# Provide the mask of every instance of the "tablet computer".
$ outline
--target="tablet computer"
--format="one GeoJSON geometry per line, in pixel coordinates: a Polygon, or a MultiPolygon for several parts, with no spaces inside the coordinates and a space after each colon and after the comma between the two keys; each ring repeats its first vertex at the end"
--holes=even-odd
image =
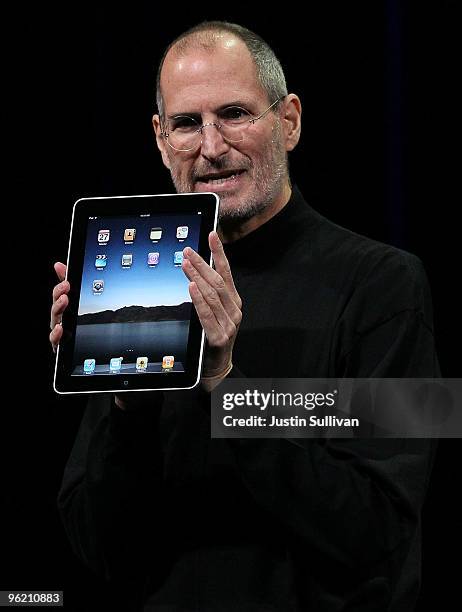
{"type": "Polygon", "coordinates": [[[67,279],[70,283],[69,304],[63,316],[63,337],[57,351],[54,381],[54,390],[59,393],[86,393],[185,389],[192,388],[199,382],[204,344],[204,334],[188,291],[189,282],[181,267],[184,247],[190,246],[211,264],[208,235],[217,225],[219,197],[212,193],[193,193],[132,196],[81,198],[74,204],[67,265],[67,279]]]}

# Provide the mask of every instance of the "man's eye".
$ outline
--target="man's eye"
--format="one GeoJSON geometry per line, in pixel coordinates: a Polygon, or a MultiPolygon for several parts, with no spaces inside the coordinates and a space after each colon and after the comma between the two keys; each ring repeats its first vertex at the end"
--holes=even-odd
{"type": "Polygon", "coordinates": [[[181,116],[176,118],[171,121],[171,131],[178,130],[178,131],[193,130],[198,128],[198,124],[193,118],[185,116],[181,116]]]}
{"type": "Polygon", "coordinates": [[[221,112],[220,115],[221,120],[225,121],[234,122],[243,122],[249,119],[250,115],[246,110],[239,107],[228,107],[221,112]]]}

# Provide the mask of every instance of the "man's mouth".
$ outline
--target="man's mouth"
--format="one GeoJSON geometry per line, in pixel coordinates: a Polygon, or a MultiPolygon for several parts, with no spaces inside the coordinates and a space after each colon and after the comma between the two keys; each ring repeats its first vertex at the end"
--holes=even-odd
{"type": "Polygon", "coordinates": [[[205,184],[211,187],[227,184],[229,184],[236,181],[238,178],[245,170],[241,169],[242,170],[233,170],[211,173],[204,175],[198,177],[195,182],[205,184]]]}

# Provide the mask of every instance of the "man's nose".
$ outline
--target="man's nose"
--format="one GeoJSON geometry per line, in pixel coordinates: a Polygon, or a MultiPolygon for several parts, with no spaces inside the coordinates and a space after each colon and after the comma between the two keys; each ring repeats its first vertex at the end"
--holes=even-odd
{"type": "Polygon", "coordinates": [[[202,126],[201,141],[201,154],[208,159],[216,159],[229,151],[230,147],[228,142],[224,138],[220,128],[220,125],[216,123],[207,123],[202,126]]]}

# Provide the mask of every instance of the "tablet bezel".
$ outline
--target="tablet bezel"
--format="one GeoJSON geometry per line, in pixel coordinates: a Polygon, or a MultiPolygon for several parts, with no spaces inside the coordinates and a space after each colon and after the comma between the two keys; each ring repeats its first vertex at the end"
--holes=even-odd
{"type": "Polygon", "coordinates": [[[199,383],[202,364],[205,336],[195,309],[192,304],[185,368],[185,372],[174,372],[72,376],[74,348],[77,323],[77,315],[83,271],[88,222],[88,217],[93,216],[101,217],[138,216],[147,214],[158,215],[186,212],[190,214],[193,197],[195,209],[201,211],[201,223],[198,253],[212,266],[212,257],[208,242],[208,234],[217,227],[219,198],[214,192],[197,193],[115,196],[89,197],[79,199],[74,203],[68,252],[66,279],[70,282],[69,305],[63,315],[63,337],[57,349],[53,387],[57,394],[130,392],[139,391],[160,391],[190,389],[199,383]]]}

